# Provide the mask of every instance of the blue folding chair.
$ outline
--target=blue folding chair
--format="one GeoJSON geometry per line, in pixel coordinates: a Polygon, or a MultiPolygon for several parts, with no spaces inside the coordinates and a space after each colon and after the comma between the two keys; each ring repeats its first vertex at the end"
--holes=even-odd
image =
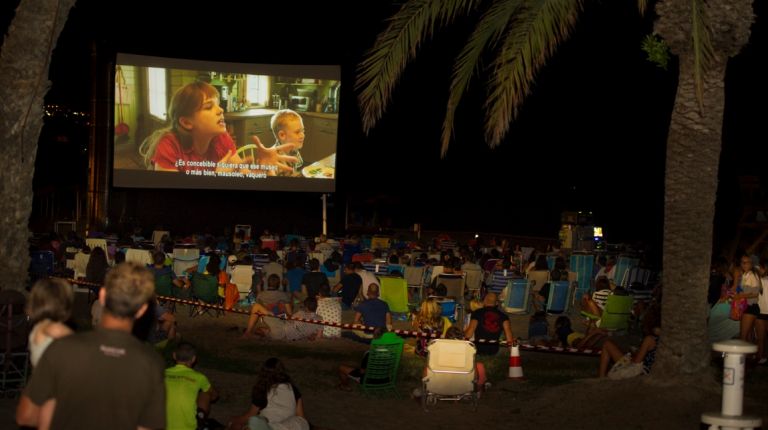
{"type": "Polygon", "coordinates": [[[579,299],[584,294],[588,293],[592,287],[594,266],[595,257],[591,254],[572,254],[570,258],[570,267],[572,271],[577,273],[576,286],[575,290],[576,298],[579,299]]]}
{"type": "Polygon", "coordinates": [[[507,285],[507,294],[504,303],[505,312],[513,314],[523,314],[528,312],[530,297],[530,283],[525,279],[511,279],[507,285]]]}
{"type": "Polygon", "coordinates": [[[550,282],[549,293],[546,308],[547,314],[558,314],[566,312],[568,310],[570,302],[571,288],[570,282],[566,281],[556,281],[550,282]]]}

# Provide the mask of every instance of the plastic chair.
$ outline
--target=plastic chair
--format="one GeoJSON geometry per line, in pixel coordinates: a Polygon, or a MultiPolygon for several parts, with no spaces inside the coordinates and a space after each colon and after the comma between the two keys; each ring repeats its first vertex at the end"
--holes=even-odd
{"type": "Polygon", "coordinates": [[[427,348],[428,353],[427,364],[427,374],[422,380],[422,406],[426,412],[429,405],[436,405],[438,400],[461,400],[467,398],[472,401],[474,411],[477,407],[478,394],[476,385],[477,381],[475,357],[476,359],[476,349],[473,343],[464,340],[442,339],[431,340],[427,348]]]}
{"type": "Polygon", "coordinates": [[[633,307],[634,297],[630,295],[620,295],[612,294],[607,297],[604,309],[601,317],[582,310],[581,315],[589,319],[590,323],[596,322],[597,327],[603,329],[611,331],[624,331],[628,330],[633,307]]]}
{"type": "Polygon", "coordinates": [[[392,313],[405,313],[409,312],[408,303],[407,283],[405,279],[397,277],[380,277],[380,299],[387,303],[392,313]]]}
{"type": "Polygon", "coordinates": [[[528,312],[530,293],[530,283],[525,279],[513,279],[508,282],[506,289],[506,296],[504,302],[505,313],[513,314],[523,314],[528,312]]]}
{"type": "Polygon", "coordinates": [[[399,397],[396,387],[396,379],[403,348],[404,340],[393,333],[389,332],[383,334],[380,338],[372,340],[369,352],[367,365],[360,384],[361,388],[366,395],[385,393],[389,391],[393,392],[396,397],[399,397]]]}

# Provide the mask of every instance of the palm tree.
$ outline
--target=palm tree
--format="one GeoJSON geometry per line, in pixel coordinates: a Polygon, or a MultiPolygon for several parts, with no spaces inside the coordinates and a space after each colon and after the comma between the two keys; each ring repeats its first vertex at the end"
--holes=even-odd
{"type": "Polygon", "coordinates": [[[0,116],[0,162],[3,166],[0,170],[0,250],[0,288],[22,289],[25,285],[29,263],[28,243],[29,235],[28,222],[32,207],[32,182],[38,141],[43,120],[43,99],[49,86],[47,78],[50,59],[57,39],[76,0],[21,0],[0,52],[0,108],[3,112],[0,116]]]}
{"type": "MultiPolygon", "coordinates": [[[[667,143],[663,259],[664,267],[687,267],[686,271],[664,270],[662,282],[665,286],[662,315],[663,334],[654,373],[661,380],[674,376],[696,380],[706,373],[710,354],[705,323],[707,315],[706,294],[711,256],[713,223],[724,108],[724,77],[728,58],[736,55],[748,41],[754,16],[751,0],[660,0],[654,7],[659,17],[654,28],[678,58],[679,80],[667,143]]],[[[405,3],[393,17],[359,67],[356,87],[365,131],[369,131],[382,116],[389,103],[392,92],[407,63],[416,56],[420,46],[437,31],[454,23],[461,17],[477,14],[479,18],[467,42],[455,61],[442,132],[442,155],[446,153],[452,137],[456,108],[478,71],[487,81],[487,100],[484,106],[486,139],[491,147],[501,142],[529,92],[537,74],[561,43],[569,37],[586,2],[581,0],[412,0],[405,3]],[[490,53],[491,61],[481,70],[480,64],[490,53]]],[[[647,9],[647,0],[638,0],[641,14],[647,9]]]]}

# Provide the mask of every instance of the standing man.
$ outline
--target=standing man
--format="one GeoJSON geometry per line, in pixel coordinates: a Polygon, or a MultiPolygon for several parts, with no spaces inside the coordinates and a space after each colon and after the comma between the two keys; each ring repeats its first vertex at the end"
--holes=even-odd
{"type": "Polygon", "coordinates": [[[16,420],[20,426],[63,429],[159,429],[165,427],[165,401],[164,364],[161,357],[150,347],[131,335],[131,331],[135,321],[145,313],[150,299],[154,293],[154,277],[148,269],[132,263],[122,263],[109,271],[98,298],[104,308],[99,327],[93,331],[80,333],[53,342],[41,359],[21,398],[17,409],[16,420]]]}

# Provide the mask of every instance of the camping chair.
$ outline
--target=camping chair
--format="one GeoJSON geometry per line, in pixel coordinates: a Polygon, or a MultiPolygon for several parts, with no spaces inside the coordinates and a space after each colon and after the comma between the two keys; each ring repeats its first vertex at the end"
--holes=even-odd
{"type": "Polygon", "coordinates": [[[242,301],[245,297],[246,299],[252,288],[254,270],[251,265],[247,265],[237,264],[232,269],[231,278],[230,282],[236,285],[242,301]]]}
{"type": "Polygon", "coordinates": [[[418,293],[418,300],[412,300],[412,303],[416,303],[422,298],[423,294],[423,290],[424,274],[425,268],[424,266],[418,267],[410,266],[406,266],[404,274],[407,284],[408,288],[412,288],[417,289],[418,293]]]}
{"type": "Polygon", "coordinates": [[[610,331],[627,331],[629,327],[633,307],[634,297],[630,295],[622,295],[612,294],[607,297],[602,316],[595,315],[585,311],[581,311],[581,315],[587,318],[590,324],[594,322],[598,328],[610,331]]]}
{"type": "Polygon", "coordinates": [[[465,270],[465,282],[468,292],[473,299],[479,296],[482,285],[482,271],[478,270],[465,270]]]}
{"type": "Polygon", "coordinates": [[[595,256],[591,254],[583,254],[573,253],[570,258],[570,269],[576,273],[576,296],[580,297],[591,289],[594,278],[594,272],[593,274],[595,256]]]}
{"type": "Polygon", "coordinates": [[[436,405],[438,400],[460,400],[468,398],[472,401],[474,411],[477,407],[478,394],[476,384],[477,380],[475,359],[476,351],[474,344],[468,341],[448,339],[435,339],[428,343],[427,374],[422,380],[422,408],[428,412],[428,405],[436,405]]]}
{"type": "Polygon", "coordinates": [[[185,270],[191,267],[198,267],[200,256],[200,251],[196,248],[174,248],[173,253],[173,269],[177,276],[181,277],[185,275],[185,270]]]}
{"type": "Polygon", "coordinates": [[[623,283],[627,280],[625,277],[626,272],[635,267],[639,266],[639,259],[630,257],[620,256],[618,259],[615,267],[614,278],[613,278],[617,286],[627,287],[629,285],[623,283]]]}
{"type": "Polygon", "coordinates": [[[569,281],[556,281],[550,282],[548,299],[546,305],[546,312],[549,314],[559,314],[567,312],[570,303],[571,285],[569,281]]]}
{"type": "Polygon", "coordinates": [[[166,307],[171,313],[175,313],[175,302],[165,300],[159,297],[177,297],[172,277],[170,273],[166,273],[159,275],[155,275],[155,292],[158,297],[158,301],[166,307]]]}
{"type": "Polygon", "coordinates": [[[404,343],[403,339],[391,332],[386,332],[379,339],[372,339],[366,368],[360,383],[360,387],[366,395],[391,391],[398,397],[399,397],[396,387],[396,379],[404,343]]]}
{"type": "Polygon", "coordinates": [[[528,312],[529,301],[530,297],[530,285],[527,279],[512,279],[507,283],[506,292],[506,296],[503,303],[504,309],[506,313],[515,314],[524,314],[528,312]]]}
{"type": "MultiPolygon", "coordinates": [[[[218,294],[218,280],[216,276],[194,272],[191,278],[191,287],[193,300],[207,304],[218,305],[222,305],[222,301],[218,294]]],[[[206,307],[201,307],[194,305],[190,307],[190,316],[192,317],[210,312],[213,309],[206,307]]],[[[219,309],[214,309],[214,316],[223,315],[223,311],[219,309]]]]}
{"type": "Polygon", "coordinates": [[[408,305],[408,301],[407,284],[405,279],[397,277],[380,277],[380,299],[384,301],[388,304],[391,313],[407,314],[409,310],[408,305]]]}

